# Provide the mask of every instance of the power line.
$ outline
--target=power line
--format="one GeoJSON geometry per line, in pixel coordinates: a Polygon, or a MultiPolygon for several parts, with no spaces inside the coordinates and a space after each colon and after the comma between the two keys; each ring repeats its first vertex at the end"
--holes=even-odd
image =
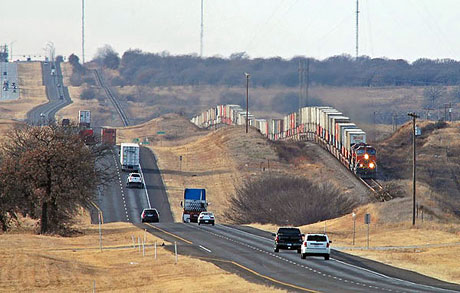
{"type": "Polygon", "coordinates": [[[203,51],[203,28],[204,30],[203,25],[203,0],[201,0],[201,24],[200,41],[200,57],[202,57],[203,51]]]}
{"type": "Polygon", "coordinates": [[[359,37],[359,0],[357,0],[356,3],[356,57],[357,59],[359,55],[358,55],[359,37]]]}

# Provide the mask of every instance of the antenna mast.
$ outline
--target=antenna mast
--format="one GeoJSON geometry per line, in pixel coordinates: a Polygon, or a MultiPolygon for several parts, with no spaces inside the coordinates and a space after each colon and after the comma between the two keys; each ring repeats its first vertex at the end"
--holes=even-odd
{"type": "Polygon", "coordinates": [[[86,63],[85,62],[84,45],[84,0],[82,0],[82,64],[86,63]]]}
{"type": "Polygon", "coordinates": [[[201,0],[201,24],[200,41],[200,57],[202,57],[203,51],[203,0],[201,0]]]}
{"type": "Polygon", "coordinates": [[[357,0],[356,3],[356,58],[358,58],[358,54],[359,38],[359,0],[357,0]]]}

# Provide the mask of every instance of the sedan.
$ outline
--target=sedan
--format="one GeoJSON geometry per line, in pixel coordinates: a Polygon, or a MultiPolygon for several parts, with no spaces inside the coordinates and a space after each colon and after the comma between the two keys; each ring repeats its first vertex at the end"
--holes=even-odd
{"type": "Polygon", "coordinates": [[[211,212],[201,212],[198,218],[198,225],[205,224],[212,224],[214,227],[215,223],[215,218],[213,213],[211,212]]]}

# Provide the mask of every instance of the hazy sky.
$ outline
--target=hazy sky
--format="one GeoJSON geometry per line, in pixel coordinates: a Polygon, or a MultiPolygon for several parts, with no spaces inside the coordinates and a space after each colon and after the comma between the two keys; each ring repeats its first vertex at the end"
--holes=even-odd
{"type": "MultiPolygon", "coordinates": [[[[356,0],[204,0],[204,56],[222,55],[227,58],[231,53],[245,51],[252,57],[266,57],[279,56],[286,58],[301,55],[322,59],[339,54],[355,54],[355,20],[356,0]]],[[[200,0],[85,0],[86,25],[85,52],[86,60],[93,58],[98,48],[109,43],[120,55],[129,48],[138,48],[147,52],[168,51],[172,54],[200,53],[200,0]]],[[[460,0],[360,0],[360,28],[359,54],[375,57],[401,58],[412,61],[422,57],[431,58],[449,58],[460,60],[460,0]]],[[[54,43],[57,53],[65,56],[74,53],[81,57],[81,0],[0,0],[0,7],[7,9],[0,10],[0,44],[13,44],[13,55],[44,55],[44,48],[49,40],[54,43]]]]}

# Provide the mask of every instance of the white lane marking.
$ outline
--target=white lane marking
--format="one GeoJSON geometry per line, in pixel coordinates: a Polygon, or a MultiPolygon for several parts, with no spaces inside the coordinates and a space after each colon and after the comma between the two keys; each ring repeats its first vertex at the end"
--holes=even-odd
{"type": "Polygon", "coordinates": [[[208,252],[209,253],[213,252],[209,249],[201,245],[199,245],[200,248],[208,252]]]}

